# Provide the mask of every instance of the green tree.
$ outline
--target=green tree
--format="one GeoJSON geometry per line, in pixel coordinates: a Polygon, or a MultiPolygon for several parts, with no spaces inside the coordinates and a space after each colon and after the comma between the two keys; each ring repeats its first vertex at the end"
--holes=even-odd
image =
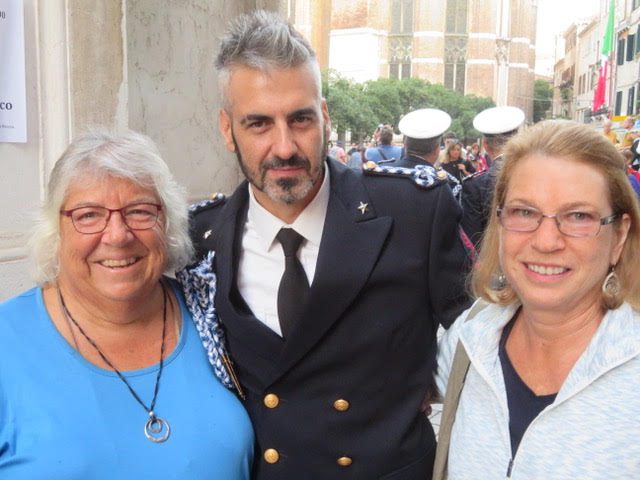
{"type": "Polygon", "coordinates": [[[477,113],[494,105],[491,99],[472,95],[463,96],[439,84],[432,84],[420,79],[379,79],[359,84],[344,78],[333,71],[325,76],[323,91],[327,100],[332,120],[333,127],[341,138],[346,130],[350,130],[354,138],[358,139],[374,130],[376,125],[381,123],[393,125],[397,129],[398,122],[404,114],[419,108],[438,108],[447,112],[452,118],[451,130],[461,139],[477,138],[480,134],[472,128],[472,120],[477,113]]]}
{"type": "Polygon", "coordinates": [[[544,119],[548,110],[550,109],[552,103],[553,91],[551,84],[545,80],[537,79],[534,83],[533,117],[533,121],[537,122],[544,119]]]}
{"type": "Polygon", "coordinates": [[[344,140],[345,131],[349,130],[352,134],[352,140],[357,141],[375,129],[376,120],[366,101],[366,96],[363,85],[354,82],[341,76],[333,70],[323,76],[323,95],[326,99],[330,114],[333,128],[337,133],[339,138],[344,140]]]}
{"type": "Polygon", "coordinates": [[[397,128],[397,124],[403,112],[400,97],[400,92],[398,86],[398,80],[394,79],[377,79],[379,80],[369,81],[364,84],[364,91],[366,94],[365,100],[377,123],[389,124],[397,128]]]}

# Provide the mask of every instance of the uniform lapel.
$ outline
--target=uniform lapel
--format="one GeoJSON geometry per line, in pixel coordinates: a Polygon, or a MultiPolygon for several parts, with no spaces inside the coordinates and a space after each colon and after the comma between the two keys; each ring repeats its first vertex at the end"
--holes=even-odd
{"type": "Polygon", "coordinates": [[[286,342],[273,381],[283,374],[315,345],[340,317],[362,289],[380,254],[393,222],[390,217],[377,217],[359,174],[329,159],[329,169],[331,176],[331,191],[315,275],[310,291],[308,305],[302,319],[286,342]]]}
{"type": "Polygon", "coordinates": [[[243,363],[250,363],[255,367],[271,374],[273,367],[271,359],[278,355],[282,348],[282,339],[260,321],[251,313],[240,308],[244,301],[240,297],[236,287],[238,262],[242,239],[242,234],[248,207],[248,190],[247,183],[243,182],[226,204],[215,232],[216,266],[218,289],[216,296],[216,306],[222,324],[228,333],[232,354],[239,354],[240,350],[252,352],[252,358],[244,358],[239,360],[243,363]],[[242,349],[233,348],[234,344],[241,343],[250,348],[242,349]]]}
{"type": "Polygon", "coordinates": [[[242,224],[248,207],[248,188],[246,182],[243,182],[229,199],[220,218],[212,233],[216,252],[216,269],[218,285],[218,293],[226,299],[228,299],[236,277],[235,273],[235,269],[237,249],[235,246],[237,231],[242,228],[242,224]]]}

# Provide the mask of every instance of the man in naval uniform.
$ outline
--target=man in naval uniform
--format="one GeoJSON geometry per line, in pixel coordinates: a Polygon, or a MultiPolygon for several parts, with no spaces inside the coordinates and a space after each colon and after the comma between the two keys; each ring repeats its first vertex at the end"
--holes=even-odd
{"type": "Polygon", "coordinates": [[[446,183],[431,175],[400,175],[352,170],[324,154],[331,123],[327,105],[321,94],[320,70],[313,50],[296,30],[273,13],[255,11],[236,20],[223,40],[216,63],[224,105],[219,115],[219,125],[228,149],[236,154],[246,179],[228,199],[219,198],[195,211],[193,233],[199,257],[208,259],[215,250],[216,284],[215,305],[257,439],[254,473],[255,479],[393,479],[414,480],[430,478],[435,447],[434,432],[421,406],[431,383],[435,365],[436,333],[439,324],[448,327],[468,304],[463,279],[465,253],[457,234],[461,211],[446,183]],[[292,248],[290,238],[297,237],[301,245],[292,248]],[[290,283],[292,272],[299,280],[290,283]]]}
{"type": "Polygon", "coordinates": [[[463,210],[462,228],[477,249],[489,218],[492,199],[492,194],[498,172],[501,166],[501,157],[503,148],[510,138],[517,133],[525,118],[524,112],[520,108],[509,106],[487,108],[476,115],[473,121],[474,128],[483,134],[482,146],[486,153],[487,164],[491,165],[489,169],[470,176],[463,180],[462,185],[461,203],[463,210]]]}
{"type": "Polygon", "coordinates": [[[451,117],[445,112],[438,109],[426,108],[413,111],[403,116],[398,125],[399,130],[404,136],[404,156],[388,165],[392,166],[414,168],[418,165],[425,165],[434,166],[438,158],[443,133],[451,126],[451,117]]]}
{"type": "Polygon", "coordinates": [[[440,148],[443,133],[448,129],[451,123],[451,117],[445,112],[438,109],[426,108],[413,111],[405,115],[400,121],[398,127],[404,137],[404,154],[402,158],[387,165],[391,167],[416,168],[430,167],[435,169],[435,173],[438,178],[446,180],[452,191],[456,200],[460,200],[461,184],[459,180],[436,164],[441,153],[440,148]]]}

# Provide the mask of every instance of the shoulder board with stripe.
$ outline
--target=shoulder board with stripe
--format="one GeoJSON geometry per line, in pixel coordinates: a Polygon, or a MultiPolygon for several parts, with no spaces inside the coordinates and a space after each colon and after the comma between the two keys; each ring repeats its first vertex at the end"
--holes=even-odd
{"type": "Polygon", "coordinates": [[[363,165],[363,174],[370,176],[383,176],[407,178],[420,187],[424,189],[430,189],[447,183],[448,179],[445,171],[444,175],[431,166],[425,165],[416,166],[416,168],[397,167],[377,164],[375,162],[369,161],[363,165]]]}
{"type": "Polygon", "coordinates": [[[489,171],[490,170],[486,169],[479,172],[476,172],[462,179],[462,181],[463,183],[472,179],[480,177],[488,173],[489,171]]]}
{"type": "Polygon", "coordinates": [[[226,196],[221,193],[215,193],[209,198],[193,204],[189,208],[189,212],[193,215],[197,214],[223,204],[226,200],[226,196]]]}

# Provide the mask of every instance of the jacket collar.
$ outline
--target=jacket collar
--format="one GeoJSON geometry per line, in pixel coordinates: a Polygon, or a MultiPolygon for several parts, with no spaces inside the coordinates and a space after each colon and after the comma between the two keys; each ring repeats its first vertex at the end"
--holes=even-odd
{"type": "MultiPolygon", "coordinates": [[[[640,314],[628,304],[625,303],[617,309],[608,311],[586,349],[579,358],[566,379],[558,394],[555,404],[559,403],[574,395],[600,377],[616,367],[640,355],[640,314]]],[[[474,366],[482,376],[492,380],[492,386],[502,391],[504,383],[498,357],[498,347],[503,328],[513,317],[519,307],[519,303],[503,307],[491,303],[471,320],[460,326],[460,338],[474,366]]]]}

